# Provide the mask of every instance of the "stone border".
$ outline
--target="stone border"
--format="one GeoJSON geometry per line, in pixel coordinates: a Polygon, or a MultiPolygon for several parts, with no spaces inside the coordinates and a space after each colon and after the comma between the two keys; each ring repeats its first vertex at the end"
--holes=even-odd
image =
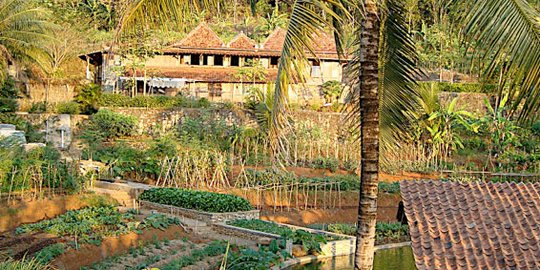
{"type": "Polygon", "coordinates": [[[260,210],[255,210],[234,212],[218,213],[214,213],[206,212],[190,209],[156,203],[151,202],[143,200],[139,200],[139,203],[142,208],[146,208],[151,210],[155,210],[164,213],[168,213],[172,215],[183,216],[189,218],[199,220],[211,224],[239,219],[258,219],[260,216],[260,210]]]}
{"type": "MultiPolygon", "coordinates": [[[[289,259],[278,266],[273,266],[270,270],[282,270],[296,265],[300,265],[307,264],[313,262],[334,257],[349,256],[355,252],[353,250],[353,253],[346,255],[335,256],[325,255],[321,255],[317,256],[313,255],[304,256],[302,257],[289,259]]],[[[375,251],[403,247],[412,245],[410,241],[406,242],[396,243],[375,246],[375,251]]]]}
{"type": "Polygon", "coordinates": [[[217,223],[212,225],[212,229],[217,232],[221,234],[232,236],[236,236],[237,237],[254,241],[258,243],[261,238],[268,238],[272,240],[276,238],[276,240],[282,237],[279,235],[258,231],[234,226],[223,223],[217,223]]]}
{"type": "MultiPolygon", "coordinates": [[[[334,233],[302,227],[280,223],[276,223],[278,226],[287,227],[297,230],[303,230],[313,234],[323,235],[337,238],[337,240],[329,241],[325,244],[321,245],[322,257],[333,257],[353,254],[355,249],[356,238],[351,236],[334,233]]],[[[243,238],[259,242],[258,241],[262,237],[273,239],[278,239],[282,236],[277,235],[229,225],[222,223],[218,223],[213,226],[218,232],[243,238]]]]}

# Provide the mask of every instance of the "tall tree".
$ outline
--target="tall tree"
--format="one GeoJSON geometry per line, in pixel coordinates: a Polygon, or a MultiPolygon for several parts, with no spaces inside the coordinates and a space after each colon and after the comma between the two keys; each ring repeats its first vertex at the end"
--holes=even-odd
{"type": "Polygon", "coordinates": [[[380,17],[378,3],[374,0],[364,0],[364,15],[361,20],[360,42],[359,46],[360,68],[359,75],[360,87],[359,91],[360,123],[361,129],[360,133],[361,153],[360,186],[358,216],[357,241],[355,259],[355,269],[372,269],[374,257],[375,230],[377,211],[378,179],[379,165],[379,55],[380,17]]]}

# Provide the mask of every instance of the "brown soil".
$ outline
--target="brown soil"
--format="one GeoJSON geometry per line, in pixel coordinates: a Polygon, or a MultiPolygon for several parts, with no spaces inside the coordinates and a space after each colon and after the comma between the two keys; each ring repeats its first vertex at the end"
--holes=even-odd
{"type": "Polygon", "coordinates": [[[99,246],[88,244],[83,245],[77,250],[72,249],[61,255],[53,261],[53,265],[59,268],[68,270],[73,269],[78,269],[83,266],[87,266],[103,260],[107,257],[126,253],[130,247],[134,247],[147,244],[157,240],[161,241],[165,239],[176,239],[184,237],[188,237],[192,242],[199,243],[205,241],[191,234],[187,234],[181,227],[174,225],[164,230],[154,229],[146,230],[141,234],[131,233],[116,237],[108,237],[103,240],[101,245],[99,246]]]}
{"type": "MultiPolygon", "coordinates": [[[[335,172],[331,172],[330,170],[326,169],[320,169],[288,166],[286,169],[291,172],[295,173],[296,176],[311,177],[323,177],[339,175],[347,175],[352,173],[345,170],[340,169],[335,172]]],[[[399,174],[394,175],[381,172],[379,176],[380,181],[389,182],[393,182],[405,180],[426,179],[439,179],[440,175],[435,173],[431,174],[427,174],[408,172],[403,172],[399,174]]],[[[235,179],[241,171],[241,166],[235,165],[237,166],[233,166],[232,172],[231,179],[235,179]]],[[[265,166],[244,166],[244,169],[263,170],[271,167],[265,166]]]]}
{"type": "Polygon", "coordinates": [[[10,255],[13,259],[21,259],[26,256],[33,254],[38,251],[45,247],[53,244],[60,241],[59,238],[49,234],[40,233],[34,234],[18,235],[13,232],[5,233],[0,236],[0,254],[10,255]]]}
{"type": "MultiPolygon", "coordinates": [[[[83,194],[81,195],[63,195],[55,197],[31,201],[19,200],[14,202],[7,207],[0,208],[0,233],[11,230],[21,225],[21,224],[37,222],[46,219],[50,219],[62,214],[69,210],[79,209],[90,205],[103,196],[92,194],[83,194]]],[[[110,201],[110,198],[106,199],[110,201]]]]}
{"type": "MultiPolygon", "coordinates": [[[[274,212],[272,209],[268,208],[263,209],[261,216],[262,219],[283,223],[287,223],[301,226],[305,226],[313,224],[346,223],[355,223],[357,220],[358,210],[357,206],[358,200],[358,192],[350,195],[351,196],[347,206],[340,209],[320,209],[294,210],[288,211],[286,210],[274,212]]],[[[377,221],[386,222],[396,222],[398,207],[401,198],[399,194],[380,194],[378,201],[377,221]]]]}

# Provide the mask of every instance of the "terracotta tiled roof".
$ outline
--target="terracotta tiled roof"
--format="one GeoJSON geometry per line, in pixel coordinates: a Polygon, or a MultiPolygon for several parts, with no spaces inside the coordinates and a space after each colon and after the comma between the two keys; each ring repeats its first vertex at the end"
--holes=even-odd
{"type": "Polygon", "coordinates": [[[272,51],[281,51],[285,40],[286,31],[283,29],[278,27],[268,36],[262,46],[262,49],[272,51]]]}
{"type": "Polygon", "coordinates": [[[251,39],[242,32],[239,33],[239,34],[235,36],[231,42],[229,42],[228,47],[232,48],[245,49],[255,49],[256,47],[256,42],[251,39]]]}
{"type": "Polygon", "coordinates": [[[224,43],[214,31],[205,23],[201,23],[194,29],[183,39],[179,42],[173,45],[174,46],[182,47],[205,48],[218,48],[223,47],[224,43]]]}
{"type": "Polygon", "coordinates": [[[401,186],[401,193],[409,225],[416,265],[419,270],[428,269],[540,269],[540,183],[532,184],[500,183],[467,183],[432,181],[402,181],[401,186]]]}
{"type": "MultiPolygon", "coordinates": [[[[203,82],[215,82],[230,83],[241,82],[241,79],[237,76],[239,68],[229,67],[220,67],[198,66],[189,66],[185,67],[164,68],[162,67],[154,70],[150,67],[147,71],[147,76],[174,78],[183,78],[203,82]]],[[[258,83],[274,82],[277,77],[277,69],[268,69],[266,80],[260,81],[255,81],[258,83]]],[[[140,77],[144,76],[142,71],[138,71],[136,75],[140,77]]],[[[129,72],[125,75],[130,76],[133,74],[129,72]]],[[[244,81],[244,83],[249,83],[252,81],[248,82],[244,81]]]]}

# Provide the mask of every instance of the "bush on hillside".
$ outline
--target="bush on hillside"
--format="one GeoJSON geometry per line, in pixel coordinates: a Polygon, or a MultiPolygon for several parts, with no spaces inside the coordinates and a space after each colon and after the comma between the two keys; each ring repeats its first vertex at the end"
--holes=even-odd
{"type": "Polygon", "coordinates": [[[124,136],[128,136],[133,135],[135,127],[137,123],[137,119],[134,117],[125,115],[108,110],[104,109],[99,111],[93,115],[91,122],[91,126],[89,129],[97,132],[101,132],[104,138],[112,139],[124,136]]]}
{"type": "Polygon", "coordinates": [[[80,112],[80,104],[72,101],[69,102],[65,102],[57,103],[55,107],[55,112],[59,114],[79,114],[80,112]]]}

